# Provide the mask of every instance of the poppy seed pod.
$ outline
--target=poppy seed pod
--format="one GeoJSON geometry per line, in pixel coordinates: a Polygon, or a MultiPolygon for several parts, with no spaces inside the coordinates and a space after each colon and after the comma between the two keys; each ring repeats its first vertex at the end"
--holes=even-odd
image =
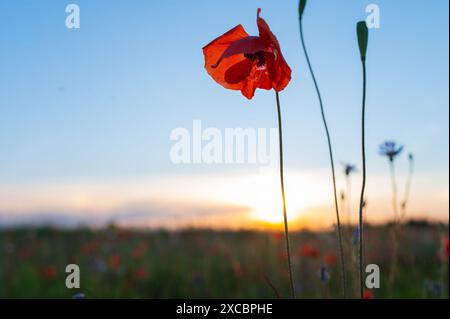
{"type": "Polygon", "coordinates": [[[307,1],[305,0],[300,0],[299,5],[299,19],[301,20],[303,16],[303,14],[307,1]]]}
{"type": "Polygon", "coordinates": [[[367,25],[365,21],[361,21],[357,23],[357,33],[359,48],[361,56],[361,60],[365,63],[368,43],[368,30],[367,25]]]}

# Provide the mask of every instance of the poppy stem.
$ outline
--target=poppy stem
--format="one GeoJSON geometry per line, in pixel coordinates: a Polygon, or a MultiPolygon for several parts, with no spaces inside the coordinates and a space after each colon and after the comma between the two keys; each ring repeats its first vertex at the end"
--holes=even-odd
{"type": "Polygon", "coordinates": [[[363,87],[362,110],[362,183],[360,199],[359,210],[359,252],[358,250],[359,258],[359,270],[360,292],[360,298],[363,299],[364,295],[364,277],[363,266],[364,262],[363,247],[363,217],[364,195],[366,183],[366,165],[365,142],[365,118],[366,96],[366,67],[365,60],[362,60],[363,74],[363,87]]]}
{"type": "Polygon", "coordinates": [[[284,183],[284,178],[283,155],[283,151],[282,128],[282,124],[280,103],[279,94],[277,91],[275,91],[276,95],[277,108],[278,118],[279,140],[280,170],[280,174],[281,190],[283,206],[284,227],[286,243],[286,248],[287,254],[290,284],[291,298],[294,299],[296,298],[294,283],[293,277],[293,273],[291,260],[289,236],[287,214],[286,209],[286,205],[284,183]]]}
{"type": "Polygon", "coordinates": [[[317,94],[320,106],[321,115],[326,134],[331,167],[334,199],[334,203],[336,215],[337,224],[338,242],[338,249],[340,258],[341,270],[341,277],[343,288],[343,292],[344,298],[347,298],[347,285],[346,270],[344,254],[342,232],[340,217],[336,184],[336,178],[333,154],[330,134],[328,126],[325,115],[321,94],[312,68],[304,39],[302,21],[301,16],[299,20],[300,29],[300,33],[302,45],[311,76],[312,77],[317,94]]]}

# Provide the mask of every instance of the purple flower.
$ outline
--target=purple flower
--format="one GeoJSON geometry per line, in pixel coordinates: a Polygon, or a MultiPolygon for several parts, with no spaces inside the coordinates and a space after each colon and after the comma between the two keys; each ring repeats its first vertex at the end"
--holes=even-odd
{"type": "Polygon", "coordinates": [[[328,269],[326,267],[322,266],[320,269],[319,273],[320,281],[324,284],[328,283],[328,282],[330,279],[330,275],[328,269]]]}
{"type": "Polygon", "coordinates": [[[439,298],[443,295],[444,289],[442,283],[430,281],[427,280],[425,283],[427,291],[435,298],[439,298]]]}
{"type": "Polygon", "coordinates": [[[352,233],[352,243],[353,245],[357,245],[359,242],[359,227],[357,228],[355,228],[352,233]]]}
{"type": "Polygon", "coordinates": [[[346,176],[348,176],[352,173],[356,172],[357,170],[355,165],[348,163],[342,163],[342,164],[344,168],[344,172],[346,176]]]}
{"type": "Polygon", "coordinates": [[[392,163],[394,159],[394,158],[401,153],[404,147],[403,145],[397,146],[395,142],[393,141],[387,141],[380,145],[379,149],[380,155],[385,156],[387,156],[392,163]]]}

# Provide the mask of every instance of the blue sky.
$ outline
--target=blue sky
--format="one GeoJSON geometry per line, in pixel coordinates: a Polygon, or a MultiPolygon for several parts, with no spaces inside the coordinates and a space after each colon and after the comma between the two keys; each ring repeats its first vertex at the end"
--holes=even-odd
{"type": "MultiPolygon", "coordinates": [[[[248,102],[239,92],[224,90],[205,73],[201,47],[239,23],[251,34],[257,34],[256,11],[258,7],[280,41],[285,58],[293,70],[293,80],[281,95],[285,130],[286,163],[287,169],[305,171],[328,170],[327,148],[316,97],[299,41],[296,1],[174,1],[124,1],[120,0],[72,1],[81,8],[81,30],[70,30],[65,27],[67,1],[0,1],[0,186],[57,181],[127,179],[146,176],[150,179],[181,174],[204,174],[251,171],[256,167],[231,165],[173,165],[169,158],[171,130],[177,127],[191,127],[193,119],[200,119],[205,127],[276,127],[276,114],[274,92],[258,91],[254,99],[248,102]]],[[[405,145],[407,151],[415,153],[417,174],[423,189],[433,193],[447,192],[442,202],[448,202],[448,44],[448,0],[423,1],[372,1],[381,8],[381,29],[370,31],[368,58],[367,142],[369,177],[387,173],[387,162],[378,155],[378,146],[384,139],[394,139],[405,145]]],[[[360,129],[361,73],[355,30],[356,21],[366,18],[365,6],[373,2],[356,0],[355,1],[309,1],[304,18],[304,31],[311,58],[323,96],[337,161],[350,161],[360,166],[360,129]]],[[[404,155],[398,162],[400,173],[406,170],[407,159],[404,155]]]]}

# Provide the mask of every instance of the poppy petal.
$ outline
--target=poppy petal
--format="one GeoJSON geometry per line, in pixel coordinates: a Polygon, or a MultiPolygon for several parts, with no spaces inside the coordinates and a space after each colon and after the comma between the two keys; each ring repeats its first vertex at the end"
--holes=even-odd
{"type": "Polygon", "coordinates": [[[245,59],[238,63],[237,63],[229,68],[225,73],[225,79],[227,83],[231,84],[235,84],[243,82],[250,74],[253,66],[253,62],[249,59],[245,59]]]}
{"type": "Polygon", "coordinates": [[[275,46],[280,52],[280,46],[278,41],[274,34],[272,32],[266,21],[262,18],[260,16],[261,10],[262,9],[258,8],[257,13],[257,24],[259,32],[260,37],[267,47],[270,47],[275,46]]]}
{"type": "Polygon", "coordinates": [[[215,68],[220,64],[223,59],[230,57],[237,54],[254,54],[260,51],[264,51],[265,47],[263,41],[259,37],[253,36],[248,36],[248,37],[238,40],[231,44],[225,51],[216,63],[211,67],[215,68]]]}
{"type": "Polygon", "coordinates": [[[248,77],[247,77],[241,90],[242,94],[249,99],[252,99],[257,88],[269,90],[272,89],[272,85],[268,68],[261,68],[257,67],[256,62],[254,62],[252,69],[248,77]]]}
{"type": "Polygon", "coordinates": [[[280,52],[278,56],[274,58],[274,67],[275,71],[273,73],[272,84],[275,90],[278,92],[282,91],[289,83],[291,79],[291,74],[292,72],[290,68],[284,59],[280,52]]]}
{"type": "Polygon", "coordinates": [[[269,52],[272,51],[273,53],[273,66],[269,67],[271,68],[270,74],[271,74],[273,88],[277,91],[281,91],[287,86],[291,79],[291,75],[292,71],[286,62],[281,52],[280,45],[275,35],[273,34],[265,20],[260,17],[261,9],[258,9],[257,14],[257,23],[260,37],[267,47],[269,52]]]}
{"type": "Polygon", "coordinates": [[[243,85],[238,83],[230,84],[225,79],[225,73],[228,68],[246,59],[243,55],[234,55],[222,61],[217,67],[213,67],[219,60],[227,49],[235,42],[248,37],[248,35],[242,26],[243,25],[239,25],[214,40],[203,48],[203,52],[205,60],[205,68],[210,76],[218,83],[226,88],[240,90],[243,85]]]}

